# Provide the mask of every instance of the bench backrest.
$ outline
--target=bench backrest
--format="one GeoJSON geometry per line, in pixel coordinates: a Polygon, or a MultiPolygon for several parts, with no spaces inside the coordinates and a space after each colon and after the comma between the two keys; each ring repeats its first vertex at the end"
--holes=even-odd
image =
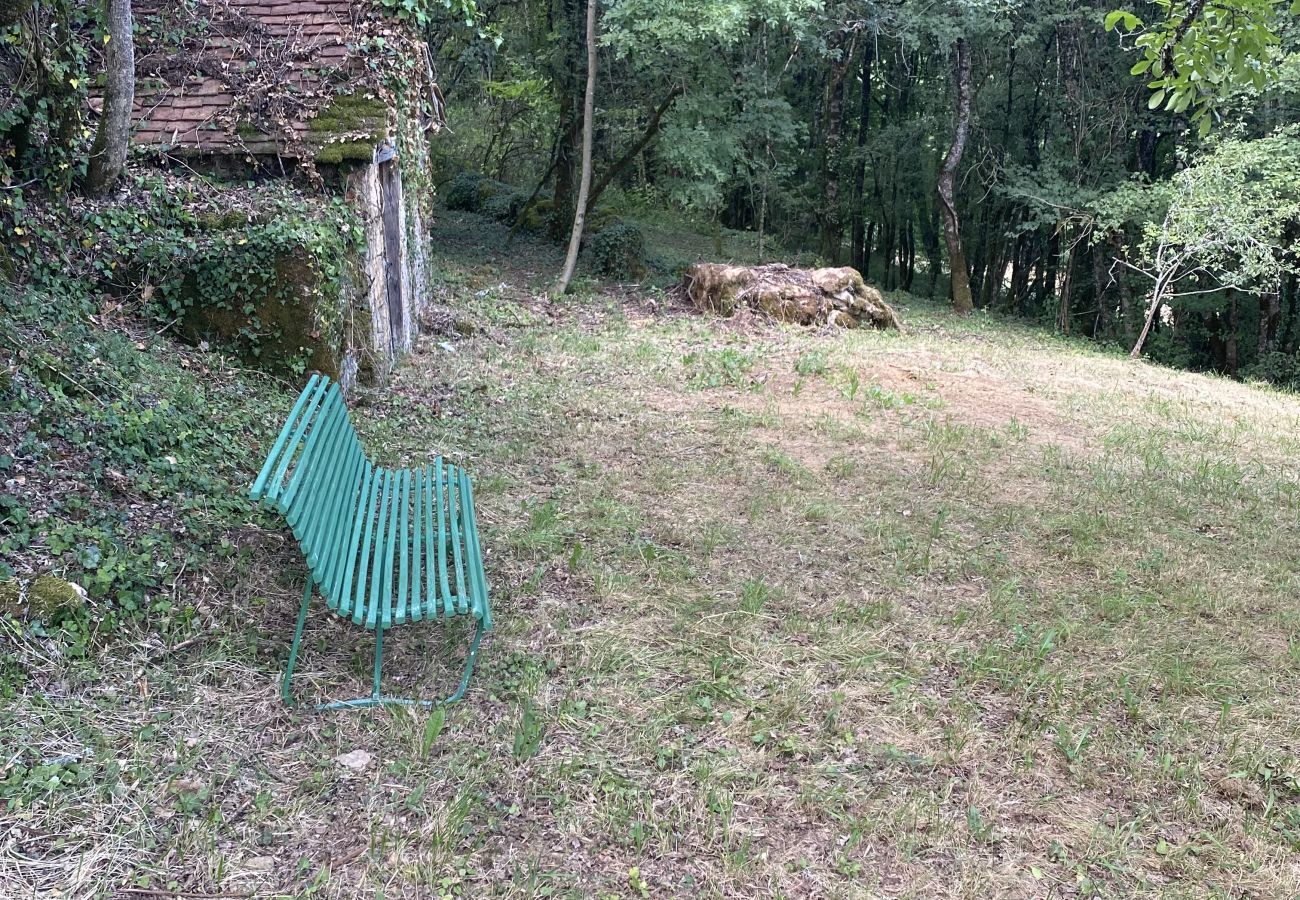
{"type": "Polygon", "coordinates": [[[339,388],[323,375],[312,375],[293,408],[249,494],[255,499],[276,507],[286,519],[330,608],[372,629],[434,616],[472,613],[490,623],[486,588],[468,475],[437,460],[428,469],[404,470],[382,469],[371,464],[359,442],[339,388]]]}

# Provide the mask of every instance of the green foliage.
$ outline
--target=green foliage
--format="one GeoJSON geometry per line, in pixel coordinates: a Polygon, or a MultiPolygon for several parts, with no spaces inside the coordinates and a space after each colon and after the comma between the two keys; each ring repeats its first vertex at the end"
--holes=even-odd
{"type": "Polygon", "coordinates": [[[385,11],[399,20],[411,22],[423,30],[447,15],[463,23],[466,28],[472,28],[479,16],[476,0],[379,0],[379,4],[385,11]]]}
{"type": "Polygon", "coordinates": [[[641,280],[647,273],[644,235],[638,226],[628,223],[617,223],[601,229],[592,236],[587,245],[586,252],[592,266],[600,273],[623,280],[641,280]]]}
{"type": "MultiPolygon", "coordinates": [[[[472,172],[461,172],[454,177],[441,192],[443,203],[448,209],[480,213],[500,222],[511,224],[515,222],[528,198],[525,194],[502,182],[489,179],[472,172]]],[[[531,231],[540,226],[534,214],[525,224],[531,231]]],[[[542,212],[535,203],[533,209],[535,213],[542,212]]]]}
{"type": "MultiPolygon", "coordinates": [[[[83,4],[62,0],[32,4],[25,14],[0,22],[0,187],[10,187],[20,174],[22,182],[40,184],[64,194],[85,168],[84,152],[91,132],[82,118],[91,77],[91,46],[103,43],[102,4],[83,4]]],[[[21,193],[16,197],[6,196],[0,211],[0,225],[4,224],[5,213],[21,200],[21,193]]]]}
{"type": "MultiPolygon", "coordinates": [[[[171,324],[194,308],[224,311],[232,325],[224,330],[234,350],[251,359],[260,358],[263,346],[286,337],[285,324],[267,311],[276,305],[307,301],[315,309],[317,331],[326,343],[337,339],[345,323],[345,301],[364,242],[364,230],[353,209],[341,199],[308,199],[283,182],[256,187],[152,175],[135,177],[128,186],[129,200],[103,203],[51,204],[17,211],[14,227],[20,240],[12,247],[28,281],[53,294],[82,297],[103,286],[141,286],[146,310],[163,324],[171,324]],[[69,244],[66,234],[84,235],[79,244],[69,244]]],[[[276,360],[301,367],[304,360],[276,360]]]]}
{"type": "MultiPolygon", "coordinates": [[[[237,552],[227,532],[256,516],[241,489],[256,464],[253,453],[269,440],[274,418],[245,384],[228,377],[214,378],[207,361],[195,363],[161,349],[141,353],[145,345],[124,334],[97,328],[76,306],[34,290],[15,295],[0,295],[0,313],[8,324],[0,341],[0,361],[14,373],[0,388],[0,432],[19,436],[6,475],[9,487],[0,496],[0,555],[22,575],[51,571],[86,588],[96,621],[147,617],[158,628],[190,622],[195,614],[191,599],[176,593],[177,578],[203,561],[237,552]]],[[[61,624],[76,631],[83,614],[61,624]]]]}
{"type": "Polygon", "coordinates": [[[546,730],[546,725],[531,700],[525,699],[521,707],[518,721],[515,728],[513,747],[513,754],[517,761],[523,762],[533,757],[539,749],[546,730]]]}
{"type": "Polygon", "coordinates": [[[749,374],[756,362],[755,353],[729,347],[714,350],[694,351],[685,355],[681,361],[687,373],[687,383],[693,387],[704,389],[750,385],[751,381],[749,374]]]}
{"type": "Polygon", "coordinates": [[[1300,127],[1293,126],[1256,141],[1225,139],[1174,178],[1168,211],[1162,223],[1149,222],[1145,228],[1143,250],[1154,278],[1162,278],[1172,290],[1185,278],[1207,270],[1222,284],[1250,291],[1276,291],[1283,275],[1300,273],[1300,264],[1290,251],[1294,228],[1300,227],[1300,127]]]}
{"type": "Polygon", "coordinates": [[[1133,45],[1142,52],[1142,58],[1131,67],[1131,74],[1149,79],[1146,85],[1153,90],[1147,104],[1150,109],[1162,109],[1174,113],[1191,112],[1191,119],[1205,135],[1212,125],[1211,114],[1242,90],[1264,91],[1280,57],[1278,32],[1283,15],[1300,13],[1300,0],[1232,0],[1216,3],[1189,2],[1185,0],[1154,0],[1163,17],[1158,23],[1147,27],[1137,15],[1123,10],[1111,11],[1103,21],[1107,31],[1118,29],[1134,36],[1133,45]]]}
{"type": "Polygon", "coordinates": [[[797,23],[821,8],[821,0],[706,0],[700,3],[689,0],[616,0],[604,13],[602,23],[602,43],[612,46],[619,54],[656,53],[668,56],[681,53],[683,48],[710,44],[728,46],[742,40],[758,22],[773,25],[797,23]]]}
{"type": "Polygon", "coordinates": [[[447,209],[453,210],[477,212],[481,203],[479,188],[483,178],[476,173],[468,172],[461,172],[454,177],[441,192],[443,204],[447,209]]]}

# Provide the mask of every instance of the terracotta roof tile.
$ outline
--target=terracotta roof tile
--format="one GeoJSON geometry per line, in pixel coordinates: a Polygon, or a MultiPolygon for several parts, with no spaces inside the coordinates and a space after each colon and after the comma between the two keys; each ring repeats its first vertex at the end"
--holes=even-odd
{"type": "MultiPolygon", "coordinates": [[[[133,114],[137,124],[132,141],[141,145],[224,153],[292,153],[276,136],[259,133],[241,135],[229,133],[217,122],[221,111],[235,101],[222,79],[198,74],[171,84],[143,71],[138,78],[133,114]]],[[[361,72],[365,63],[353,55],[347,44],[353,39],[354,0],[229,0],[228,8],[254,21],[265,36],[278,40],[290,40],[307,52],[304,59],[293,60],[283,82],[288,86],[306,92],[318,91],[331,80],[321,72],[361,72]]],[[[202,54],[226,71],[237,72],[248,65],[243,58],[247,41],[240,31],[223,34],[211,33],[203,38],[202,54]]],[[[320,142],[322,136],[312,132],[308,121],[290,123],[293,130],[305,143],[320,142]]],[[[138,15],[162,8],[166,0],[136,0],[138,15]]],[[[173,83],[176,76],[165,76],[173,83]]]]}

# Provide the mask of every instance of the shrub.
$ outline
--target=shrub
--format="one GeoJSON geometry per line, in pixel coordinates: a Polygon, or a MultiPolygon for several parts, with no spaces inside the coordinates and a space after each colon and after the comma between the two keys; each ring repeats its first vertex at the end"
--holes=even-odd
{"type": "Polygon", "coordinates": [[[645,277],[647,273],[644,236],[637,226],[620,222],[603,228],[593,236],[588,246],[588,255],[592,265],[598,272],[612,277],[639,280],[645,277]]]}
{"type": "Polygon", "coordinates": [[[483,203],[481,209],[482,214],[499,221],[509,224],[513,223],[528,198],[525,194],[511,190],[492,193],[483,203]]]}
{"type": "Polygon", "coordinates": [[[476,212],[480,206],[480,182],[484,180],[480,175],[470,172],[460,172],[447,185],[443,192],[443,200],[445,208],[453,210],[476,212]]]}

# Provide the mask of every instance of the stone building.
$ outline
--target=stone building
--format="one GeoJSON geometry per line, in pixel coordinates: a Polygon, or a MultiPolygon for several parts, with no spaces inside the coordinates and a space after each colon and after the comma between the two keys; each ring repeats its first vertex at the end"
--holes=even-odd
{"type": "MultiPolygon", "coordinates": [[[[340,196],[357,212],[365,232],[364,249],[339,297],[318,297],[309,277],[256,298],[242,298],[240,309],[255,308],[258,323],[277,322],[267,339],[279,355],[299,354],[349,388],[359,378],[381,381],[414,340],[427,290],[427,231],[432,193],[428,173],[428,141],[443,125],[443,106],[427,51],[416,33],[357,0],[226,0],[202,5],[202,18],[164,0],[137,2],[137,19],[146,35],[137,58],[134,143],[163,166],[241,183],[286,178],[301,186],[304,198],[340,196]],[[322,328],[322,304],[344,311],[341,327],[322,328]]],[[[249,324],[228,308],[199,303],[185,316],[184,329],[195,339],[222,340],[249,324]]],[[[280,276],[312,269],[310,258],[275,266],[280,276]]]]}

